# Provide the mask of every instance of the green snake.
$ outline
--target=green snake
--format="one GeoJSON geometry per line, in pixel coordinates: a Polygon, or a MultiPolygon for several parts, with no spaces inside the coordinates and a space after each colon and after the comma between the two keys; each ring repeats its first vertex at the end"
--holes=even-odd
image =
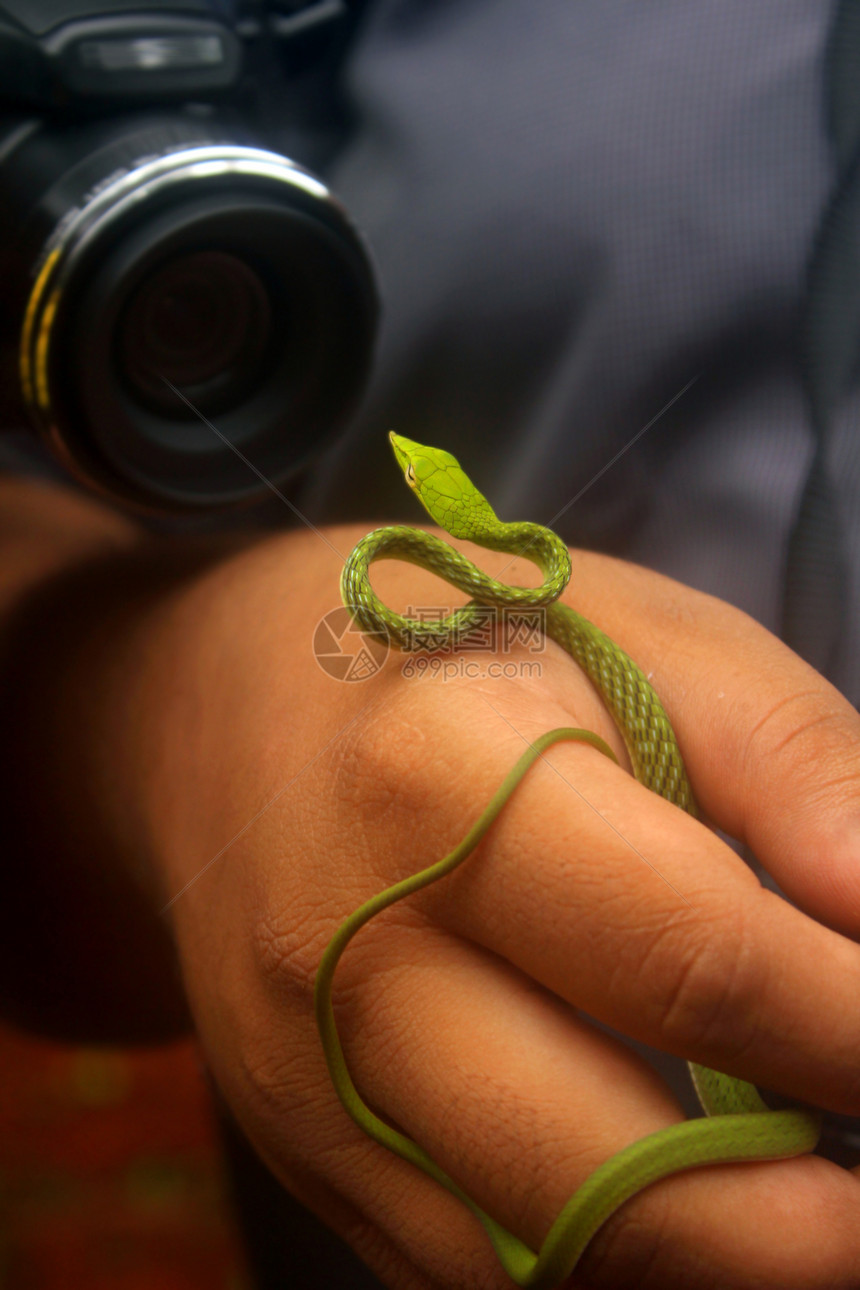
{"type": "MultiPolygon", "coordinates": [[[[558,600],[571,574],[568,546],[549,529],[534,523],[503,523],[451,454],[391,433],[391,444],[406,481],[434,520],[446,533],[492,550],[525,556],[539,566],[545,580],[537,589],[508,586],[489,577],[446,542],[426,532],[403,526],[387,526],[366,535],[346,561],[341,584],[342,597],[361,630],[386,637],[399,650],[434,649],[463,640],[492,606],[506,615],[542,611],[545,633],[564,648],[592,680],[622,733],[636,779],[694,816],[698,812],[674,733],[661,703],[640,668],[599,628],[558,600]],[[375,596],[369,581],[370,563],[383,558],[400,559],[432,570],[468,596],[470,602],[439,621],[425,622],[397,616],[375,596]]],[[[614,754],[595,733],[562,727],[538,737],[512,768],[467,836],[444,858],[368,900],[339,927],[323,955],[315,982],[316,1019],[331,1080],[344,1109],[370,1138],[419,1168],[466,1205],[483,1226],[506,1272],[518,1286],[549,1290],[568,1277],[593,1234],[626,1200],[661,1178],[699,1165],[792,1157],[813,1150],[819,1137],[818,1115],[802,1108],[771,1111],[752,1084],[689,1062],[695,1091],[707,1117],[672,1125],[626,1147],[594,1171],[561,1210],[537,1253],[488,1215],[418,1144],[376,1116],[363,1100],[351,1079],[337,1032],[332,1003],[333,976],[342,953],[360,928],[385,908],[449,874],[471,854],[533,762],[555,742],[583,739],[614,760],[614,754]]]]}

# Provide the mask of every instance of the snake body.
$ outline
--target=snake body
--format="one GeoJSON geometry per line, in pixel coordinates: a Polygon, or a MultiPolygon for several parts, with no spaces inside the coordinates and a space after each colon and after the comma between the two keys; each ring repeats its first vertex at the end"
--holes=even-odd
{"type": "MultiPolygon", "coordinates": [[[[467,539],[489,549],[527,557],[540,568],[544,580],[538,588],[511,587],[489,577],[447,543],[430,534],[404,526],[388,526],[368,534],[357,545],[345,565],[341,587],[343,599],[361,630],[386,637],[397,649],[408,650],[454,645],[480,623],[488,605],[509,616],[541,610],[545,633],[565,649],[592,680],[623,736],[634,775],[641,783],[694,816],[698,813],[678,744],[664,708],[642,671],[604,632],[558,600],[572,572],[567,546],[552,530],[533,523],[502,523],[452,455],[391,433],[390,439],[404,476],[433,519],[453,537],[467,539]],[[469,603],[440,620],[428,622],[401,617],[382,603],[371,589],[370,564],[384,557],[403,560],[431,570],[470,597],[469,603]]],[[[695,1091],[707,1117],[671,1126],[626,1147],[593,1172],[562,1209],[537,1253],[489,1216],[420,1146],[376,1116],[362,1099],[351,1078],[337,1032],[331,997],[335,968],[348,943],[366,922],[384,909],[453,871],[471,854],[534,761],[552,744],[565,740],[586,741],[614,760],[610,748],[593,732],[565,727],[545,733],[521,756],[465,838],[447,856],[369,899],[340,926],[322,957],[315,984],[315,1015],[330,1076],[343,1108],[371,1138],[423,1171],[455,1196],[479,1219],[508,1275],[520,1286],[548,1290],[568,1277],[593,1234],[626,1200],[661,1178],[699,1165],[792,1157],[813,1150],[819,1137],[819,1117],[805,1109],[770,1110],[752,1084],[689,1062],[695,1091]]]]}

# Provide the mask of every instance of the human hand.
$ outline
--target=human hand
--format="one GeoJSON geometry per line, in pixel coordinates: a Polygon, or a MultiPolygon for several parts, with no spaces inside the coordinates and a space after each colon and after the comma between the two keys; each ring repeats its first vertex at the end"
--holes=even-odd
{"type": "MultiPolygon", "coordinates": [[[[563,1203],[596,1166],[627,1143],[682,1117],[673,1099],[649,1067],[575,1014],[577,1007],[648,1043],[832,1109],[860,1113],[853,1002],[860,976],[858,947],[766,891],[721,840],[586,747],[562,744],[533,769],[477,854],[455,875],[364,929],[339,968],[335,999],[348,1060],[365,1097],[412,1136],[494,1216],[536,1248],[563,1203]]],[[[243,1128],[280,1179],[340,1231],[388,1284],[400,1287],[506,1286],[481,1229],[451,1196],[365,1139],[346,1117],[331,1090],[313,1023],[311,989],[320,955],[335,927],[369,895],[444,854],[463,834],[529,739],[556,725],[584,725],[622,748],[602,705],[568,657],[548,644],[535,677],[520,666],[536,656],[510,655],[514,675],[490,676],[491,658],[469,654],[480,673],[409,681],[396,654],[380,675],[360,685],[337,684],[316,666],[309,643],[313,625],[334,604],[338,559],[312,536],[291,536],[244,554],[201,581],[155,629],[162,646],[147,685],[172,685],[174,711],[151,783],[154,841],[166,896],[192,884],[171,908],[193,1012],[213,1070],[243,1128]],[[196,882],[194,876],[248,824],[246,831],[196,882]]],[[[829,686],[743,614],[654,575],[601,557],[577,555],[569,602],[603,627],[649,673],[675,725],[700,804],[715,824],[744,840],[808,914],[856,936],[860,905],[851,831],[860,756],[856,715],[829,686]]],[[[576,1272],[578,1285],[822,1286],[860,1281],[857,1179],[825,1161],[808,1159],[702,1170],[663,1182],[626,1205],[595,1238],[576,1272]]],[[[439,604],[439,586],[415,569],[396,566],[375,578],[384,598],[394,604],[439,604]]],[[[360,533],[330,534],[344,553],[360,533]]]]}

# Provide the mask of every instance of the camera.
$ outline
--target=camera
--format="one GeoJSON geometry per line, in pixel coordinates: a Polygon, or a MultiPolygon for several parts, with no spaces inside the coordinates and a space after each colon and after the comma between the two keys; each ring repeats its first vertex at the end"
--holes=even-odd
{"type": "Polygon", "coordinates": [[[73,0],[2,0],[0,21],[0,425],[29,423],[77,478],[115,500],[150,511],[201,512],[252,502],[308,464],[356,408],[370,372],[378,314],[378,296],[369,254],[347,213],[320,178],[266,143],[265,106],[291,77],[299,85],[350,27],[354,15],[342,1],[154,0],[141,6],[118,0],[82,7],[73,0]]]}

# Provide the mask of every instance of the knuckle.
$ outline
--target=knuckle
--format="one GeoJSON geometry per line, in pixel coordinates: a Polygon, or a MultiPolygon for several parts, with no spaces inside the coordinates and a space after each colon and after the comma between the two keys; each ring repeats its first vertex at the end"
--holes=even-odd
{"type": "Polygon", "coordinates": [[[291,996],[303,1000],[311,996],[319,955],[318,940],[314,933],[316,918],[292,906],[289,919],[283,923],[272,915],[257,917],[249,929],[248,948],[257,979],[266,987],[280,997],[291,996]]]}
{"type": "Polygon", "coordinates": [[[634,1284],[642,1290],[667,1284],[667,1271],[670,1276],[677,1271],[678,1247],[669,1207],[659,1189],[647,1197],[638,1196],[613,1215],[587,1246],[578,1269],[590,1285],[606,1290],[624,1290],[634,1284]]]}
{"type": "Polygon", "coordinates": [[[387,808],[396,796],[407,760],[405,755],[409,745],[400,723],[393,721],[389,712],[369,711],[341,738],[332,786],[334,801],[338,809],[350,816],[376,813],[387,808]]]}
{"type": "MultiPolygon", "coordinates": [[[[848,713],[843,698],[834,690],[832,695],[819,684],[806,690],[787,686],[748,730],[742,753],[743,769],[752,770],[761,765],[769,766],[773,776],[782,781],[786,775],[801,774],[806,780],[809,767],[814,767],[822,805],[828,805],[853,787],[855,794],[860,786],[860,760],[858,756],[858,732],[853,715],[848,713]]],[[[747,782],[755,782],[755,777],[747,774],[747,782]]]]}
{"type": "Polygon", "coordinates": [[[422,771],[428,752],[425,732],[436,724],[436,719],[423,721],[421,711],[414,712],[414,704],[399,703],[368,711],[344,736],[340,742],[332,789],[336,811],[353,827],[355,820],[374,820],[398,810],[419,809],[428,804],[427,797],[431,790],[432,778],[422,771]]]}
{"type": "Polygon", "coordinates": [[[759,1009],[764,990],[762,956],[756,953],[754,928],[743,911],[735,905],[717,915],[712,912],[693,937],[689,935],[682,953],[675,956],[659,1024],[663,1043],[669,1051],[707,1061],[716,1058],[723,1062],[740,1060],[754,1043],[757,1035],[759,1009]]]}
{"type": "MultiPolygon", "coordinates": [[[[462,692],[458,689],[415,685],[397,695],[397,701],[367,712],[342,740],[331,786],[337,833],[348,846],[353,867],[357,857],[376,878],[389,876],[392,845],[411,845],[416,836],[416,822],[432,856],[437,837],[444,833],[445,818],[451,799],[442,797],[440,786],[451,789],[451,759],[467,740],[462,735],[472,727],[462,692]]],[[[452,786],[454,798],[463,788],[462,777],[452,786]]]]}

